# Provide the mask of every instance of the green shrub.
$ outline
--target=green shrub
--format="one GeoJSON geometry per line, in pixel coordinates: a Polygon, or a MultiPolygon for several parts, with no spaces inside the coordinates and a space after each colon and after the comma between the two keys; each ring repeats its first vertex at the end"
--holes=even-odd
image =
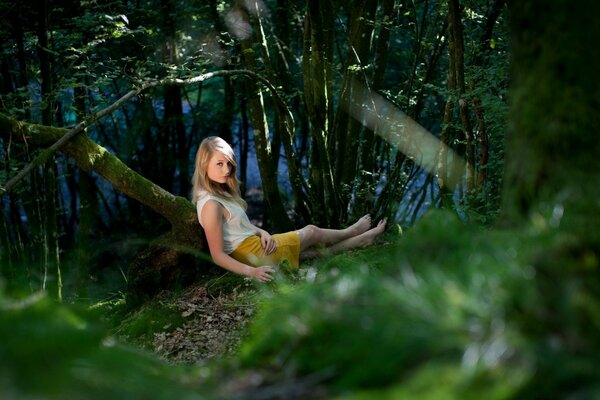
{"type": "MultiPolygon", "coordinates": [[[[598,295],[591,289],[598,287],[597,267],[584,273],[597,277],[581,293],[586,281],[581,268],[549,270],[539,260],[544,249],[556,248],[554,232],[488,230],[471,224],[465,225],[450,212],[432,211],[403,237],[390,244],[334,257],[322,263],[313,281],[282,285],[277,291],[269,293],[251,329],[250,338],[242,349],[240,358],[245,368],[279,371],[280,376],[320,376],[338,394],[352,398],[501,398],[541,396],[600,393],[597,389],[598,374],[592,367],[598,360],[597,322],[583,330],[583,323],[598,318],[598,295]],[[568,346],[550,351],[554,331],[566,336],[577,333],[568,346]]],[[[592,255],[579,255],[577,265],[585,260],[594,265],[592,255]]],[[[564,258],[558,255],[554,264],[559,265],[564,258]]]]}
{"type": "Polygon", "coordinates": [[[190,372],[180,368],[169,366],[150,355],[119,344],[107,334],[107,330],[94,314],[84,310],[55,303],[42,294],[20,301],[8,299],[0,292],[0,372],[1,379],[0,399],[27,398],[52,399],[122,399],[141,398],[164,399],[203,399],[192,385],[182,383],[190,372]]]}

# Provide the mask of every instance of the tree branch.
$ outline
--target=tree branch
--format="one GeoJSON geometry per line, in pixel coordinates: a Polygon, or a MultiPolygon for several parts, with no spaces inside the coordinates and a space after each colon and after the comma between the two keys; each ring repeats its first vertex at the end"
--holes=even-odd
{"type": "MultiPolygon", "coordinates": [[[[106,179],[119,191],[149,207],[166,218],[175,227],[180,227],[187,224],[195,219],[195,208],[187,199],[173,195],[129,168],[122,161],[107,150],[93,141],[86,135],[79,135],[69,142],[62,145],[61,152],[72,158],[83,171],[94,171],[106,179]]],[[[66,129],[50,127],[46,126],[21,122],[0,113],[0,135],[5,136],[12,135],[19,140],[38,146],[43,146],[64,138],[66,129]]]]}
{"type": "MultiPolygon", "coordinates": [[[[268,88],[277,104],[287,110],[287,114],[283,117],[287,120],[292,117],[289,110],[273,85],[265,78],[249,70],[223,70],[203,74],[198,76],[186,79],[174,78],[167,78],[157,81],[149,81],[141,82],[115,102],[109,106],[97,112],[67,131],[55,142],[41,153],[16,175],[0,187],[0,196],[9,192],[17,183],[23,179],[37,166],[44,164],[50,155],[64,147],[67,142],[84,130],[89,126],[103,117],[111,113],[123,105],[132,98],[138,95],[143,91],[151,88],[166,85],[186,85],[201,82],[216,77],[242,75],[256,79],[268,88]]],[[[5,115],[0,114],[3,125],[6,123],[16,128],[24,128],[18,124],[24,124],[16,121],[5,115]]],[[[3,130],[2,134],[9,133],[3,130]]]]}

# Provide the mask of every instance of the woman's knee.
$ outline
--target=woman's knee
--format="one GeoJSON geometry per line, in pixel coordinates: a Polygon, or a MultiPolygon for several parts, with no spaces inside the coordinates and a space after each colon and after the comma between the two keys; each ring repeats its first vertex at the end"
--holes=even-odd
{"type": "Polygon", "coordinates": [[[314,225],[307,225],[299,231],[301,235],[301,239],[306,242],[311,243],[315,243],[319,241],[320,228],[314,225]]]}

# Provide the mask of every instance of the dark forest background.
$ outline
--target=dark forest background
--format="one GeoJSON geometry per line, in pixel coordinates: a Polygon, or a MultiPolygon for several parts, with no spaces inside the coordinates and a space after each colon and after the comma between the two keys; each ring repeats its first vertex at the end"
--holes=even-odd
{"type": "MultiPolygon", "coordinates": [[[[278,99],[252,75],[228,75],[190,84],[165,84],[147,89],[87,128],[85,134],[138,173],[174,195],[188,198],[195,151],[202,138],[217,134],[231,143],[238,153],[243,193],[259,199],[250,211],[270,230],[280,231],[310,223],[338,228],[366,212],[409,227],[428,207],[454,208],[464,219],[490,223],[497,216],[502,182],[504,132],[506,124],[509,55],[505,1],[356,1],[352,2],[256,1],[163,1],[76,1],[2,2],[2,112],[17,120],[58,127],[71,128],[142,84],[167,78],[188,78],[214,71],[250,70],[275,86],[278,99]],[[441,147],[423,150],[407,126],[402,145],[410,151],[401,152],[389,136],[401,131],[409,118],[417,122],[464,160],[460,164],[441,147]],[[375,96],[382,96],[373,110],[385,123],[370,126],[357,104],[374,103],[375,96]]],[[[145,204],[118,191],[94,171],[82,171],[71,158],[56,153],[2,197],[2,265],[25,265],[33,289],[57,284],[57,270],[67,257],[76,255],[80,281],[103,258],[112,258],[119,243],[135,243],[168,230],[168,222],[145,204]]],[[[2,135],[2,183],[11,178],[42,150],[19,140],[17,135],[2,135]]]]}
{"type": "Polygon", "coordinates": [[[115,398],[307,398],[558,398],[593,399],[599,396],[600,253],[598,185],[600,86],[596,78],[600,57],[594,47],[600,37],[600,6],[566,1],[448,0],[270,0],[186,1],[0,0],[0,312],[7,318],[0,322],[0,396],[115,398]],[[252,219],[274,233],[310,224],[342,228],[364,213],[389,220],[385,238],[373,248],[307,263],[293,277],[278,275],[278,284],[263,288],[226,274],[210,263],[193,204],[189,202],[194,153],[203,137],[223,136],[237,151],[242,188],[252,219]],[[232,360],[216,364],[174,365],[116,342],[135,344],[135,333],[167,335],[183,325],[190,302],[181,314],[179,292],[191,286],[238,309],[249,306],[239,293],[247,291],[257,309],[232,360]]]}

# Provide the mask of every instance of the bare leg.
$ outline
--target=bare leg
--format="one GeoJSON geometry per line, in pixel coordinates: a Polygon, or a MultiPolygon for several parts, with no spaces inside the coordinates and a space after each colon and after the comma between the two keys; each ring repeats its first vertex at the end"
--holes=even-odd
{"type": "Polygon", "coordinates": [[[301,252],[311,247],[320,245],[325,246],[340,242],[367,232],[371,224],[371,219],[369,215],[366,215],[362,217],[355,223],[349,227],[341,230],[319,228],[313,225],[309,225],[297,231],[300,237],[301,247],[301,252]]]}

